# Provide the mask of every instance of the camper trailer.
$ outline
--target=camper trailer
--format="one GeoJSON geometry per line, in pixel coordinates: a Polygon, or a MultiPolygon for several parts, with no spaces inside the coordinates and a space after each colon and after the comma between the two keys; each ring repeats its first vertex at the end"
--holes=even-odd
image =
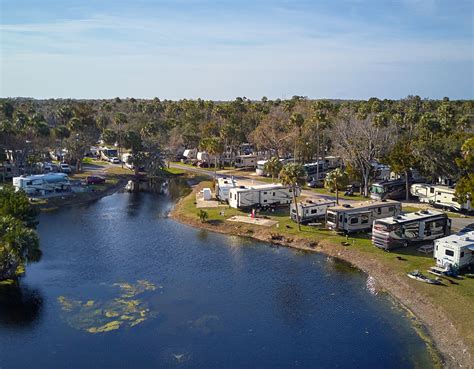
{"type": "Polygon", "coordinates": [[[452,269],[462,269],[470,266],[474,266],[474,229],[468,228],[460,232],[434,241],[434,256],[437,266],[444,268],[447,270],[452,269]]]}
{"type": "MultiPolygon", "coordinates": [[[[291,188],[278,184],[266,184],[264,185],[257,185],[248,187],[242,186],[229,189],[229,205],[234,208],[238,208],[243,209],[255,207],[260,208],[265,208],[271,206],[287,205],[291,203],[293,197],[293,193],[291,188]]],[[[298,188],[297,191],[296,196],[298,196],[300,191],[298,188]]]]}
{"type": "Polygon", "coordinates": [[[425,241],[431,241],[449,235],[450,231],[450,220],[445,213],[434,211],[423,210],[418,212],[378,219],[373,222],[372,235],[372,242],[375,246],[388,251],[400,247],[406,247],[410,244],[425,241]]]}
{"type": "Polygon", "coordinates": [[[48,174],[14,177],[13,180],[13,185],[17,191],[22,190],[28,195],[33,197],[36,196],[42,196],[53,193],[70,191],[71,187],[69,177],[64,173],[48,173],[48,174]]]}
{"type": "Polygon", "coordinates": [[[474,210],[470,199],[466,203],[460,204],[457,200],[455,196],[455,189],[447,186],[426,184],[413,184],[410,189],[411,194],[419,199],[420,202],[428,203],[434,206],[451,209],[457,211],[465,211],[469,212],[474,210]]]}
{"type": "MultiPolygon", "coordinates": [[[[406,195],[406,183],[405,179],[396,179],[394,180],[386,180],[376,183],[372,184],[370,188],[370,198],[376,200],[381,200],[390,199],[394,200],[399,199],[405,199],[406,195]]],[[[409,179],[409,183],[413,183],[413,181],[409,179]]]]}
{"type": "Polygon", "coordinates": [[[326,214],[326,221],[328,228],[348,233],[371,229],[374,220],[384,218],[391,216],[395,216],[401,213],[401,203],[397,201],[386,200],[384,201],[368,201],[352,204],[346,204],[339,206],[328,208],[326,214]]]}
{"type": "MultiPolygon", "coordinates": [[[[320,219],[325,217],[327,208],[335,206],[335,201],[326,200],[320,199],[308,199],[298,203],[298,215],[301,223],[308,223],[315,220],[320,219]]],[[[293,221],[297,221],[296,207],[293,201],[290,206],[290,216],[293,221]]]]}
{"type": "Polygon", "coordinates": [[[258,162],[257,160],[256,173],[257,175],[261,176],[265,176],[266,174],[264,169],[265,163],[269,160],[259,160],[258,162]]]}
{"type": "Polygon", "coordinates": [[[197,155],[197,150],[195,149],[186,149],[185,151],[184,149],[183,155],[186,159],[187,160],[191,160],[196,159],[197,155]]]}
{"type": "Polygon", "coordinates": [[[235,159],[235,167],[240,168],[253,168],[257,167],[257,157],[258,156],[249,154],[250,155],[238,155],[235,159]]]}
{"type": "Polygon", "coordinates": [[[218,179],[217,177],[216,195],[217,199],[221,201],[225,201],[228,202],[229,200],[229,192],[231,188],[233,188],[237,187],[236,181],[235,181],[233,177],[232,178],[224,177],[219,177],[218,179]]]}

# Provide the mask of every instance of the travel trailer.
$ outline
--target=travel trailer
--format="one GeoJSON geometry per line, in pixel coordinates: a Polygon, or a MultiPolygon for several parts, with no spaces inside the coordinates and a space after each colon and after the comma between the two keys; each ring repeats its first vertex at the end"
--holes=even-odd
{"type": "Polygon", "coordinates": [[[444,212],[423,210],[418,212],[378,219],[373,222],[372,233],[372,242],[375,246],[383,249],[387,251],[401,247],[406,247],[410,244],[423,241],[431,241],[449,235],[450,231],[451,221],[444,212]]]}
{"type": "Polygon", "coordinates": [[[434,241],[434,256],[437,266],[441,267],[447,270],[454,269],[456,270],[465,268],[469,266],[474,266],[474,229],[468,228],[460,232],[446,237],[438,239],[434,241]]]}
{"type": "Polygon", "coordinates": [[[326,221],[328,228],[348,233],[371,229],[374,220],[384,218],[391,216],[395,216],[401,213],[401,203],[397,201],[385,200],[383,201],[368,201],[352,204],[346,204],[328,208],[326,212],[326,221]]]}
{"type": "Polygon", "coordinates": [[[265,163],[269,160],[259,160],[258,162],[257,160],[256,173],[257,175],[261,176],[265,176],[266,174],[264,168],[265,163]]]}
{"type": "Polygon", "coordinates": [[[48,173],[48,174],[14,177],[13,180],[13,185],[17,191],[22,189],[28,195],[33,197],[36,196],[42,196],[53,193],[70,191],[71,187],[69,177],[64,173],[48,173]]]}
{"type": "Polygon", "coordinates": [[[218,200],[228,202],[229,200],[229,192],[231,188],[233,188],[237,187],[236,181],[235,181],[233,177],[232,178],[224,177],[218,177],[217,180],[216,192],[216,196],[218,200]]]}
{"type": "MultiPolygon", "coordinates": [[[[301,223],[308,223],[312,221],[320,219],[325,217],[327,208],[335,206],[335,201],[326,200],[322,199],[308,199],[298,203],[298,215],[301,223]]],[[[293,201],[290,206],[290,216],[293,221],[297,221],[296,207],[293,201]]]]}
{"type": "MultiPolygon", "coordinates": [[[[267,184],[263,185],[257,185],[248,187],[242,186],[229,189],[229,205],[234,208],[238,208],[243,209],[255,207],[260,208],[265,208],[271,206],[287,205],[291,203],[293,196],[292,189],[280,184],[267,184]]],[[[297,189],[296,197],[301,192],[297,189]]]]}
{"type": "Polygon", "coordinates": [[[235,161],[235,167],[239,168],[243,168],[248,167],[253,168],[257,167],[257,156],[255,155],[250,154],[248,155],[240,155],[236,156],[235,161]]]}
{"type": "MultiPolygon", "coordinates": [[[[405,179],[397,179],[393,180],[386,180],[372,184],[370,188],[370,198],[376,200],[381,200],[390,199],[394,200],[399,199],[405,199],[406,195],[406,183],[405,179]]],[[[409,183],[413,183],[413,181],[409,179],[409,183]]]]}
{"type": "Polygon", "coordinates": [[[102,160],[109,161],[114,158],[117,158],[118,156],[118,150],[116,149],[112,149],[105,147],[103,147],[99,149],[100,157],[102,160]]]}
{"type": "Polygon", "coordinates": [[[413,184],[410,189],[411,194],[419,199],[420,202],[428,203],[433,206],[451,209],[457,211],[466,211],[468,212],[473,211],[471,200],[469,200],[461,205],[455,196],[455,189],[447,186],[426,184],[413,184]]]}

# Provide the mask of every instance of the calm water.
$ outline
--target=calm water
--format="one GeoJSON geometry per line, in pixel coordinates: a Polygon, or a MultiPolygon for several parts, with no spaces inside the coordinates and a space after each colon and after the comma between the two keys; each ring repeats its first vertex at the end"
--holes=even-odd
{"type": "Polygon", "coordinates": [[[386,297],[370,293],[366,275],[319,255],[307,255],[283,248],[272,248],[262,243],[207,232],[179,224],[165,217],[172,204],[166,197],[143,194],[116,194],[89,205],[41,214],[39,230],[44,254],[41,262],[30,266],[19,290],[0,289],[0,368],[327,368],[395,368],[430,367],[430,359],[424,344],[403,314],[386,297]]]}

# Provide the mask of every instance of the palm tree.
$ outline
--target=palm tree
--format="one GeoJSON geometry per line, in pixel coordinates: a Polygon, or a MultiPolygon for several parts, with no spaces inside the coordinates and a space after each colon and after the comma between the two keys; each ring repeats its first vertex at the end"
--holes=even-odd
{"type": "MultiPolygon", "coordinates": [[[[120,112],[117,112],[114,117],[114,123],[116,124],[117,128],[118,151],[119,157],[121,157],[121,149],[122,133],[122,129],[124,124],[127,123],[127,117],[124,113],[120,112]]],[[[123,161],[122,163],[122,168],[123,166],[123,161]]]]}
{"type": "Polygon", "coordinates": [[[272,178],[272,182],[274,182],[274,178],[279,175],[280,172],[283,166],[278,157],[273,157],[267,161],[264,165],[264,171],[267,173],[271,174],[272,178]]]}
{"type": "Polygon", "coordinates": [[[337,168],[327,174],[325,180],[325,187],[331,191],[335,191],[336,195],[336,203],[339,204],[339,198],[338,191],[346,186],[349,180],[348,174],[344,170],[337,168]]]}
{"type": "Polygon", "coordinates": [[[208,153],[209,154],[214,156],[215,162],[214,168],[215,176],[216,177],[217,166],[218,160],[218,155],[219,155],[223,152],[224,148],[222,144],[222,143],[218,137],[209,137],[211,138],[206,138],[202,140],[201,145],[208,153]]]}
{"type": "Polygon", "coordinates": [[[296,162],[297,146],[299,140],[301,135],[301,129],[304,123],[304,117],[299,113],[294,113],[290,118],[290,124],[297,129],[295,137],[294,150],[294,157],[293,161],[296,162]]]}
{"type": "Polygon", "coordinates": [[[302,165],[294,163],[290,163],[283,166],[280,172],[280,179],[283,185],[291,187],[293,196],[293,201],[295,205],[296,211],[296,215],[298,226],[298,230],[301,231],[300,219],[298,209],[298,205],[296,196],[296,192],[300,184],[303,183],[305,173],[302,165]]]}

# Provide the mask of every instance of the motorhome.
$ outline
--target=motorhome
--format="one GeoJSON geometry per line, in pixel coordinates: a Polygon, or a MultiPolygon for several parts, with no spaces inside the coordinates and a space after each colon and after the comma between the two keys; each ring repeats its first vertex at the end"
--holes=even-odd
{"type": "MultiPolygon", "coordinates": [[[[278,184],[267,184],[263,185],[258,185],[246,187],[247,186],[239,186],[235,188],[231,188],[229,191],[229,205],[234,208],[238,208],[243,209],[255,207],[260,208],[265,208],[271,206],[287,205],[291,203],[293,197],[293,193],[291,188],[278,184]]],[[[296,196],[299,196],[300,190],[296,189],[296,196]]]]}
{"type": "Polygon", "coordinates": [[[424,203],[428,203],[433,206],[451,209],[457,211],[465,211],[470,212],[474,210],[470,199],[462,204],[459,203],[455,195],[455,189],[447,186],[426,184],[413,184],[410,189],[412,196],[418,197],[419,201],[424,203]]]}
{"type": "Polygon", "coordinates": [[[387,200],[382,201],[367,201],[358,203],[342,205],[328,208],[326,212],[326,223],[328,228],[348,233],[371,229],[374,220],[384,218],[391,216],[395,216],[401,213],[401,203],[397,201],[387,200]]]}
{"type": "Polygon", "coordinates": [[[317,180],[319,181],[324,180],[328,168],[327,164],[329,164],[324,160],[318,160],[317,162],[304,164],[303,167],[305,174],[307,180],[317,180]]]}
{"type": "Polygon", "coordinates": [[[49,194],[70,191],[71,187],[68,175],[64,173],[48,173],[48,174],[14,177],[13,180],[13,185],[17,191],[22,189],[28,195],[32,197],[39,196],[44,196],[49,194]]]}
{"type": "Polygon", "coordinates": [[[295,206],[294,202],[291,203],[290,208],[290,216],[293,221],[297,221],[297,214],[296,209],[298,209],[298,216],[301,223],[308,223],[325,217],[327,208],[335,206],[335,201],[320,199],[307,199],[304,201],[298,202],[298,207],[295,206]]]}
{"type": "MultiPolygon", "coordinates": [[[[381,200],[390,199],[394,200],[401,199],[405,199],[406,195],[406,183],[405,179],[396,179],[394,180],[386,180],[375,183],[371,185],[370,190],[370,198],[376,200],[381,200]]],[[[410,178],[409,184],[414,183],[410,178]]]]}
{"type": "Polygon", "coordinates": [[[449,236],[438,239],[434,241],[434,256],[437,266],[441,267],[447,270],[452,269],[461,269],[470,266],[474,266],[474,229],[470,228],[466,228],[465,230],[449,236]]]}
{"type": "Polygon", "coordinates": [[[105,147],[101,147],[99,150],[101,160],[109,161],[113,158],[117,158],[118,156],[118,150],[105,147]]]}
{"type": "Polygon", "coordinates": [[[248,155],[240,155],[236,156],[235,161],[235,167],[240,168],[253,168],[257,167],[257,156],[255,155],[250,154],[248,155]]]}
{"type": "Polygon", "coordinates": [[[229,200],[229,192],[231,188],[233,188],[237,187],[237,186],[236,182],[233,177],[229,178],[230,177],[218,177],[217,180],[216,192],[216,196],[218,200],[228,202],[229,200]]]}
{"type": "Polygon", "coordinates": [[[422,210],[422,211],[378,219],[373,222],[372,233],[372,242],[375,246],[388,251],[394,249],[401,247],[406,247],[411,244],[424,241],[431,241],[449,235],[451,223],[446,214],[438,211],[434,211],[422,210]]]}

